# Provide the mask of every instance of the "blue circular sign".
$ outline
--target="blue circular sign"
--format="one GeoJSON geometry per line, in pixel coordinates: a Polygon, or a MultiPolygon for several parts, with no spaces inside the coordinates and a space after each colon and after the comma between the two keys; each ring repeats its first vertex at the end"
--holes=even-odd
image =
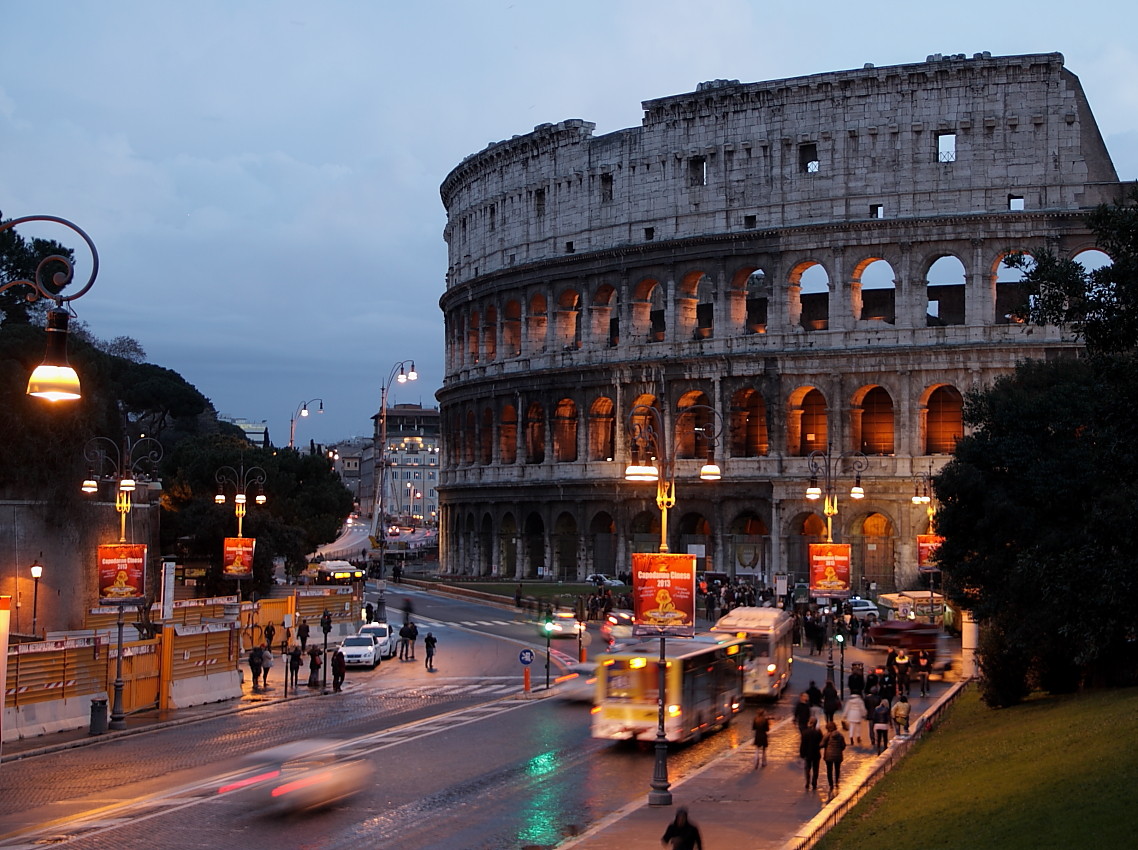
{"type": "Polygon", "coordinates": [[[519,652],[519,661],[524,665],[530,665],[535,659],[535,654],[533,650],[529,649],[524,649],[519,652]]]}

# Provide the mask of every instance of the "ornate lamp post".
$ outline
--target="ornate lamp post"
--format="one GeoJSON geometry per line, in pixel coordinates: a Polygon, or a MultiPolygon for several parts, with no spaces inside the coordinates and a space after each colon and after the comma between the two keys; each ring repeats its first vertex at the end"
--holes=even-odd
{"type": "MultiPolygon", "coordinates": [[[[855,479],[850,491],[850,498],[856,500],[863,499],[865,494],[861,482],[861,473],[868,468],[868,459],[861,451],[846,452],[836,456],[832,454],[832,445],[828,444],[825,452],[818,450],[811,452],[807,459],[811,474],[810,483],[806,492],[806,498],[812,501],[824,498],[824,514],[826,518],[827,537],[826,542],[832,544],[832,518],[838,514],[838,498],[836,488],[836,477],[840,471],[839,466],[843,460],[850,460],[855,479]]],[[[829,681],[834,681],[833,638],[829,643],[827,675],[829,681]]]]}
{"type": "MultiPolygon", "coordinates": [[[[265,470],[258,466],[247,468],[242,464],[237,468],[225,465],[216,470],[215,479],[218,484],[218,491],[214,498],[216,504],[225,504],[227,497],[225,492],[231,488],[234,492],[234,508],[238,523],[238,538],[243,537],[243,520],[247,511],[248,498],[252,494],[255,504],[260,505],[266,504],[267,499],[262,489],[267,477],[265,470]]],[[[237,576],[237,591],[238,605],[241,600],[241,577],[237,576]]]]}
{"type": "Polygon", "coordinates": [[[376,489],[370,533],[373,546],[380,550],[380,570],[384,570],[387,533],[386,524],[384,519],[386,494],[387,462],[387,424],[388,394],[392,383],[404,383],[417,380],[418,376],[413,360],[403,360],[394,364],[385,383],[381,387],[380,422],[380,434],[378,464],[378,472],[376,476],[376,489]],[[377,538],[377,529],[383,528],[381,537],[377,538]]]}
{"type": "MultiPolygon", "coordinates": [[[[90,465],[88,475],[81,488],[84,493],[98,493],[100,481],[115,481],[116,509],[120,518],[120,544],[126,542],[126,520],[132,509],[132,495],[139,480],[147,481],[149,472],[154,472],[163,455],[163,445],[153,438],[144,437],[132,442],[129,438],[125,439],[121,451],[116,441],[96,435],[84,445],[84,456],[90,465]]],[[[117,642],[116,673],[113,689],[113,699],[109,729],[116,730],[126,728],[123,701],[122,655],[123,651],[124,607],[129,604],[139,604],[137,599],[104,600],[117,606],[117,642]]]]}
{"type": "MultiPolygon", "coordinates": [[[[656,503],[661,515],[661,535],[658,552],[668,553],[668,511],[676,505],[675,479],[680,427],[686,418],[693,419],[694,449],[706,448],[706,461],[702,466],[699,477],[703,480],[721,480],[721,470],[715,462],[714,451],[722,430],[722,420],[717,411],[706,405],[691,405],[678,410],[670,424],[672,437],[669,441],[663,416],[656,406],[640,404],[633,407],[627,420],[633,462],[625,470],[626,481],[656,482],[656,503]]],[[[672,803],[667,761],[668,755],[665,723],[666,711],[666,637],[660,634],[658,673],[658,717],[653,778],[650,784],[649,805],[666,806],[672,803]]]]}
{"type": "MultiPolygon", "coordinates": [[[[928,521],[928,535],[935,535],[935,520],[937,508],[932,485],[933,476],[932,465],[930,460],[928,471],[913,476],[914,489],[912,500],[914,506],[925,508],[928,521]]],[[[928,569],[929,585],[929,616],[930,624],[936,624],[934,597],[934,569],[928,569]]],[[[926,571],[920,562],[917,568],[922,571],[926,571]]]]}
{"type": "Polygon", "coordinates": [[[81,397],[79,377],[67,361],[67,339],[69,319],[73,313],[66,304],[83,296],[93,286],[100,266],[97,251],[89,236],[75,224],[58,217],[37,215],[19,218],[0,224],[0,233],[25,223],[40,221],[61,224],[78,234],[88,246],[92,256],[92,269],[87,283],[76,292],[66,296],[59,293],[73,280],[74,268],[69,258],[57,255],[46,257],[38,264],[33,280],[16,280],[0,283],[0,293],[20,285],[32,290],[25,296],[30,303],[44,297],[54,302],[47,315],[47,342],[44,360],[33,372],[27,385],[27,394],[53,401],[74,400],[81,397]],[[58,263],[63,266],[62,270],[52,275],[50,283],[43,278],[51,266],[58,263]]]}
{"type": "Polygon", "coordinates": [[[309,413],[308,405],[318,401],[319,406],[315,413],[322,415],[324,411],[322,398],[314,398],[300,403],[295,414],[290,420],[290,429],[289,448],[294,448],[295,444],[295,429],[298,418],[304,418],[308,417],[309,413]]]}

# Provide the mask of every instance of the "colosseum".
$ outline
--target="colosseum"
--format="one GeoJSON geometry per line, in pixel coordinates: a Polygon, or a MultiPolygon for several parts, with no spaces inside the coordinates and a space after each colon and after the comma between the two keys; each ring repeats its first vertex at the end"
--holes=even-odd
{"type": "Polygon", "coordinates": [[[851,587],[873,593],[919,587],[917,534],[927,533],[931,512],[915,502],[963,434],[962,397],[1029,358],[1077,357],[1079,346],[1059,329],[1017,323],[1018,277],[1001,262],[1012,252],[1048,249],[1072,257],[1095,248],[1083,218],[1090,207],[1122,197],[1121,185],[1079,81],[1058,53],[1003,57],[982,53],[758,83],[718,80],[698,85],[694,92],[645,101],[642,125],[596,137],[584,119],[544,125],[466,157],[441,184],[450,261],[441,306],[446,322],[446,377],[438,394],[446,449],[440,489],[441,569],[456,574],[561,580],[628,572],[632,553],[667,549],[696,555],[701,568],[771,585],[807,579],[807,543],[827,539],[823,503],[806,499],[807,488],[828,470],[837,502],[831,538],[851,545],[851,587]],[[676,498],[669,513],[658,508],[656,485],[624,480],[629,463],[660,461],[676,498]],[[700,480],[711,455],[722,472],[718,481],[700,480]],[[644,440],[649,425],[664,432],[644,440]],[[858,483],[865,498],[848,497],[858,483]]]}

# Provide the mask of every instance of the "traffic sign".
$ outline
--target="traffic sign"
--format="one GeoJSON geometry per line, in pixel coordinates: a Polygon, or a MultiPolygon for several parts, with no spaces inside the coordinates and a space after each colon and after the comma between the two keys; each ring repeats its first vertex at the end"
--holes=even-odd
{"type": "Polygon", "coordinates": [[[519,661],[524,665],[531,665],[535,659],[535,654],[533,650],[529,649],[524,649],[519,652],[519,661]]]}

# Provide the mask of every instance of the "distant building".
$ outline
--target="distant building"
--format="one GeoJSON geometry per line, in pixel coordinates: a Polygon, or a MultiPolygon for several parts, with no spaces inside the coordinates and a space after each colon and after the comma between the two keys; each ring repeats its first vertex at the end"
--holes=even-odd
{"type": "Polygon", "coordinates": [[[420,404],[395,404],[387,408],[387,435],[386,452],[381,452],[383,425],[382,411],[373,416],[375,436],[371,446],[363,446],[359,460],[359,474],[358,490],[361,515],[370,516],[375,509],[379,489],[377,484],[381,468],[381,457],[385,455],[388,466],[385,493],[382,500],[384,513],[397,522],[418,525],[435,525],[438,515],[437,491],[440,450],[440,421],[438,408],[425,408],[420,404]]]}
{"type": "Polygon", "coordinates": [[[266,421],[255,422],[240,418],[218,415],[219,420],[233,425],[241,429],[249,441],[255,445],[265,448],[271,447],[268,428],[266,421]]]}

